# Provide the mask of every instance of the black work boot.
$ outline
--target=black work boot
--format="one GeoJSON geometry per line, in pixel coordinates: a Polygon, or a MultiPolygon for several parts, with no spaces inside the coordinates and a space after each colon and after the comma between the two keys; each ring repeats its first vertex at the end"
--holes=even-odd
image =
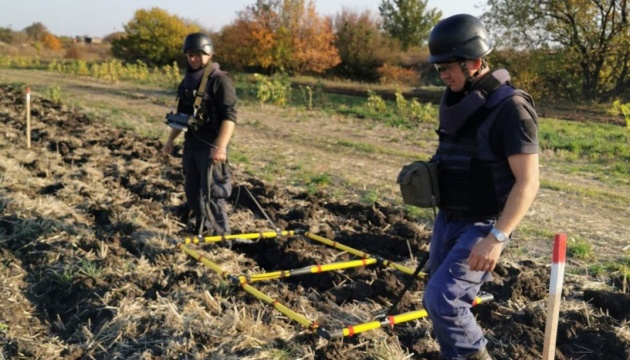
{"type": "Polygon", "coordinates": [[[492,359],[488,352],[486,348],[485,347],[475,353],[467,355],[465,359],[472,360],[492,360],[492,359]]]}

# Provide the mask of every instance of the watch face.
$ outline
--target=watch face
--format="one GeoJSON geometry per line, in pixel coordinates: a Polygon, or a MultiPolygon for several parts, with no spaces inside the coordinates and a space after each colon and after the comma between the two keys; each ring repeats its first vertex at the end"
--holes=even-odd
{"type": "Polygon", "coordinates": [[[502,232],[496,229],[497,228],[492,228],[491,232],[499,242],[503,242],[507,240],[508,238],[508,236],[502,232]]]}

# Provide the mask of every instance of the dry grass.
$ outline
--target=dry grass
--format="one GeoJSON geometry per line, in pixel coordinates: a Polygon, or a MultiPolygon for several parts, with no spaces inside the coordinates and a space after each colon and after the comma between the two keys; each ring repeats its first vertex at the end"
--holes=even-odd
{"type": "MultiPolygon", "coordinates": [[[[77,157],[92,156],[90,166],[64,163],[63,149],[49,151],[43,147],[27,150],[12,143],[19,134],[10,129],[1,129],[5,157],[0,155],[0,210],[12,216],[0,221],[13,221],[16,228],[2,243],[27,238],[33,240],[12,252],[29,254],[21,261],[0,262],[0,293],[8,295],[2,313],[24,313],[5,333],[40,358],[62,358],[62,352],[84,352],[84,358],[150,359],[154,358],[267,359],[317,359],[318,351],[337,350],[339,358],[412,359],[411,349],[385,329],[370,331],[357,338],[332,341],[306,338],[307,332],[269,306],[265,306],[174,248],[175,233],[181,226],[173,216],[164,216],[163,202],[173,207],[181,204],[181,197],[174,194],[159,203],[143,199],[129,189],[155,173],[160,160],[148,158],[123,159],[104,146],[97,146],[97,156],[79,147],[73,152],[77,157]],[[80,309],[63,309],[74,315],[68,319],[63,314],[49,318],[31,304],[37,301],[25,297],[25,289],[40,290],[52,286],[67,291],[89,285],[88,294],[98,293],[98,306],[86,301],[80,309]],[[98,233],[97,221],[110,222],[112,227],[131,229],[127,236],[98,233]],[[77,330],[62,339],[57,335],[43,338],[44,334],[71,332],[75,317],[81,320],[77,330]],[[55,183],[64,184],[53,195],[36,191],[55,183]],[[96,276],[87,276],[87,264],[94,264],[103,270],[96,276]],[[107,314],[99,324],[97,315],[80,319],[88,311],[107,314]],[[74,276],[67,285],[61,282],[65,271],[74,276]],[[109,159],[106,166],[95,166],[99,159],[109,159]],[[99,286],[105,281],[112,285],[101,292],[99,286]],[[127,186],[121,186],[121,174],[125,175],[127,186]],[[61,249],[56,253],[45,252],[49,248],[61,249]]],[[[233,149],[248,159],[239,164],[243,172],[264,173],[269,163],[279,164],[270,175],[280,186],[275,197],[282,197],[292,189],[303,187],[297,174],[335,173],[332,186],[339,189],[333,197],[360,201],[364,192],[376,189],[381,202],[400,207],[397,188],[393,180],[400,165],[410,160],[408,154],[428,152],[428,142],[422,147],[392,140],[398,137],[421,142],[413,131],[401,131],[358,119],[346,119],[314,112],[302,117],[293,110],[269,109],[264,114],[246,106],[233,149]],[[358,147],[337,146],[348,137],[359,143],[377,144],[376,149],[395,149],[388,152],[365,153],[358,147]]],[[[321,294],[277,281],[256,284],[257,288],[310,319],[325,318],[327,326],[338,327],[367,321],[383,306],[370,301],[339,303],[312,300],[321,298],[321,294]]],[[[579,221],[585,200],[558,210],[557,199],[576,199],[570,195],[544,191],[529,220],[532,226],[549,226],[579,221]]],[[[265,272],[248,256],[223,247],[204,247],[200,249],[229,274],[265,272]]],[[[320,207],[308,225],[314,233],[336,233],[356,231],[357,227],[353,214],[333,214],[320,207]]],[[[545,302],[517,298],[498,305],[497,312],[506,318],[524,314],[540,314],[545,302]]],[[[274,229],[267,221],[249,211],[238,211],[230,220],[257,229],[274,229]]],[[[578,312],[595,324],[606,316],[577,302],[565,308],[570,312],[578,312]]],[[[495,349],[507,349],[520,341],[498,331],[489,335],[495,349]]],[[[165,169],[150,183],[166,193],[171,187],[165,169]]],[[[423,320],[409,324],[408,332],[425,334],[428,321],[423,320]]],[[[314,261],[329,262],[335,251],[322,251],[311,254],[314,261]]],[[[135,101],[113,95],[98,85],[96,90],[105,99],[112,97],[119,103],[135,101]]],[[[614,327],[620,338],[628,338],[628,323],[623,322],[614,327]]],[[[352,273],[340,273],[337,287],[352,282],[352,273]]],[[[550,239],[539,239],[543,244],[542,250],[526,254],[549,254],[550,239]]],[[[421,340],[429,345],[422,349],[437,351],[436,341],[427,336],[421,340]]],[[[292,203],[296,209],[308,208],[309,202],[303,198],[292,203]]],[[[421,293],[408,293],[412,303],[421,304],[421,293]]],[[[148,111],[158,114],[164,108],[148,105],[148,111]]],[[[532,239],[524,237],[517,246],[527,247],[532,239]]],[[[57,134],[70,145],[71,135],[57,134]]],[[[17,259],[14,253],[4,250],[6,258],[17,259]]],[[[611,213],[594,214],[605,220],[611,213]]],[[[416,259],[411,259],[404,263],[412,268],[416,259]]],[[[430,224],[418,229],[428,233],[430,224]]],[[[583,231],[584,227],[577,223],[573,228],[583,231]]],[[[604,235],[593,233],[599,239],[606,239],[604,235]]]]}

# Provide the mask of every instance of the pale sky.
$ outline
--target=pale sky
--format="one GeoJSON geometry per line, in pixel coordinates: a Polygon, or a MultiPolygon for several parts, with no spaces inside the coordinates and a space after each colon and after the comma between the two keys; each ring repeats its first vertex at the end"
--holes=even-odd
{"type": "MultiPolygon", "coordinates": [[[[0,27],[9,27],[17,32],[36,22],[42,22],[52,34],[59,36],[69,36],[86,35],[94,37],[102,37],[116,31],[124,31],[123,26],[132,19],[136,10],[157,7],[188,20],[195,21],[205,28],[217,31],[234,20],[237,12],[249,5],[254,4],[256,0],[82,0],[29,0],[25,1],[11,0],[0,0],[0,27]]],[[[376,16],[381,0],[315,0],[317,11],[322,15],[334,15],[340,12],[342,8],[361,10],[370,9],[376,16]]],[[[483,0],[428,0],[428,8],[436,8],[442,11],[444,17],[461,13],[467,13],[478,16],[482,13],[483,0]]]]}

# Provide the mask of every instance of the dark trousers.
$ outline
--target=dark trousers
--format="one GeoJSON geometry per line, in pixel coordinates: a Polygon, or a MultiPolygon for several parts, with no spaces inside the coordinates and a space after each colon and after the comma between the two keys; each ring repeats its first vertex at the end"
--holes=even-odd
{"type": "Polygon", "coordinates": [[[483,282],[491,280],[491,274],[484,271],[471,271],[467,261],[473,246],[488,234],[495,220],[479,221],[446,220],[444,212],[440,211],[436,220],[430,243],[430,278],[426,286],[423,300],[424,306],[429,315],[443,357],[447,359],[465,359],[467,355],[474,353],[485,347],[487,342],[481,329],[470,310],[483,282]]]}
{"type": "Polygon", "coordinates": [[[194,215],[197,221],[197,226],[199,227],[204,219],[205,220],[204,226],[211,235],[222,235],[230,233],[229,223],[227,215],[226,202],[224,198],[212,198],[208,191],[208,170],[211,164],[210,153],[210,148],[193,148],[185,147],[183,154],[183,169],[185,176],[185,192],[188,204],[194,215]],[[202,217],[206,214],[206,220],[202,217]],[[207,210],[205,213],[202,207],[207,210]]]}

